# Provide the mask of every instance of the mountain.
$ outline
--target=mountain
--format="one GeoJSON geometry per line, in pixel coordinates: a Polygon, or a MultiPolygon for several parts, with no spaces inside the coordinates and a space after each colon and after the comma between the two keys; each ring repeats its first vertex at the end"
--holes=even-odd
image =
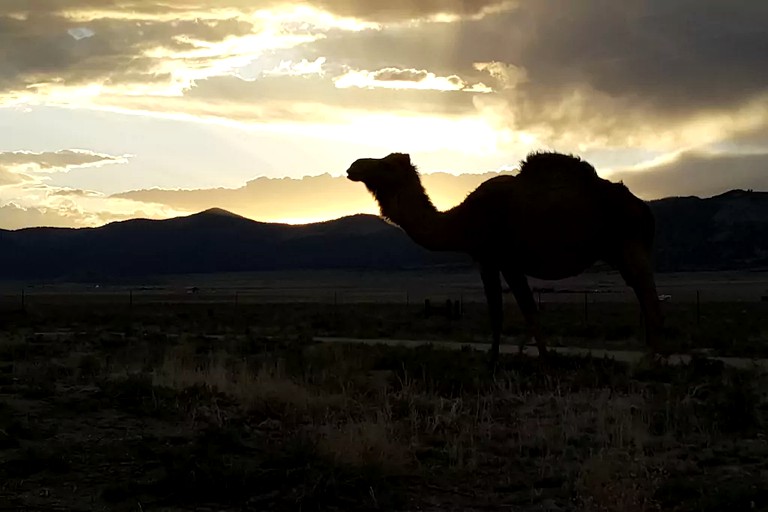
{"type": "MultiPolygon", "coordinates": [[[[400,229],[374,216],[356,215],[325,222],[298,226],[256,222],[221,209],[211,209],[193,215],[165,220],[138,219],[111,223],[98,228],[30,228],[12,231],[0,230],[0,279],[52,279],[97,280],[155,274],[225,272],[308,268],[317,269],[347,268],[370,269],[414,268],[438,265],[466,265],[470,263],[468,256],[452,253],[434,253],[419,247],[400,229]]],[[[649,202],[656,217],[657,229],[656,267],[658,271],[733,269],[768,267],[768,193],[736,190],[710,198],[676,197],[649,202]]]]}
{"type": "Polygon", "coordinates": [[[66,279],[85,280],[174,273],[228,272],[304,268],[399,268],[467,261],[462,255],[432,253],[416,245],[399,229],[374,216],[358,215],[327,222],[299,226],[258,222],[215,208],[192,215],[165,220],[138,219],[111,223],[97,228],[30,228],[12,231],[0,230],[0,279],[66,279]]]}
{"type": "Polygon", "coordinates": [[[768,268],[768,192],[759,192],[739,190],[731,191],[705,199],[694,197],[677,197],[661,199],[649,202],[656,218],[657,232],[656,266],[659,271],[760,268],[768,268]]]}

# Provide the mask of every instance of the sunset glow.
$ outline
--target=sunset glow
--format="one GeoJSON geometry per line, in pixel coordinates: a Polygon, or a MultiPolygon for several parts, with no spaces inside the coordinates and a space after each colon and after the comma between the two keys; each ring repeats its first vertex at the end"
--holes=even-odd
{"type": "Polygon", "coordinates": [[[378,210],[365,191],[346,182],[343,173],[353,159],[410,152],[438,206],[445,209],[462,200],[483,178],[514,169],[528,152],[542,148],[577,153],[594,164],[602,176],[624,180],[641,197],[721,193],[730,168],[740,175],[730,183],[768,190],[768,89],[762,75],[766,57],[753,49],[764,46],[764,8],[756,1],[713,22],[703,7],[692,14],[681,4],[657,12],[603,7],[595,1],[551,8],[547,4],[490,0],[476,3],[399,1],[384,9],[376,2],[270,0],[257,5],[242,0],[161,2],[137,0],[131,2],[64,0],[39,11],[37,4],[13,0],[0,5],[0,94],[0,229],[40,225],[91,226],[133,217],[167,218],[217,206],[259,220],[301,223],[378,210]],[[676,52],[660,52],[654,41],[662,41],[676,52]],[[326,196],[310,188],[322,180],[326,196]],[[650,27],[647,19],[663,20],[650,27]]]}

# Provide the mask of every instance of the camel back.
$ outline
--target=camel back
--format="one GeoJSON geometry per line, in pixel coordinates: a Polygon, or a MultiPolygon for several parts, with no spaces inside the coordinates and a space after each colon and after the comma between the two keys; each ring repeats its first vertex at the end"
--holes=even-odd
{"type": "Polygon", "coordinates": [[[529,154],[525,160],[521,163],[519,175],[525,179],[542,180],[545,182],[569,180],[594,180],[599,178],[594,168],[587,162],[575,156],[562,154],[554,152],[538,152],[529,154]]]}

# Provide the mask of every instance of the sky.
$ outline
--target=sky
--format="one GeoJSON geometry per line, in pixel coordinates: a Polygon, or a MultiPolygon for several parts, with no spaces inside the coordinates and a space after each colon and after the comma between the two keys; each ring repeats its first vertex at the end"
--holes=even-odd
{"type": "Polygon", "coordinates": [[[317,0],[1,0],[0,15],[0,229],[39,226],[89,227],[131,218],[170,218],[217,206],[259,221],[301,223],[378,210],[363,186],[343,178],[354,159],[409,152],[438,208],[445,209],[461,201],[478,183],[502,172],[512,172],[531,150],[557,150],[585,157],[606,179],[621,180],[642,199],[693,195],[707,197],[735,188],[768,190],[768,2],[761,0],[579,0],[317,0]]]}

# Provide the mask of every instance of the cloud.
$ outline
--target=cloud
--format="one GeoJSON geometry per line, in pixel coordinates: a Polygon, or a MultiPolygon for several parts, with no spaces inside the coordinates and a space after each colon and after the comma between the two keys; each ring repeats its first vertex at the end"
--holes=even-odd
{"type": "MultiPolygon", "coordinates": [[[[317,75],[322,76],[325,74],[323,66],[326,61],[326,57],[319,57],[310,63],[306,58],[296,63],[290,60],[281,60],[279,64],[273,68],[262,72],[265,77],[281,76],[299,76],[304,77],[310,75],[317,75]]],[[[240,78],[246,79],[240,75],[240,78]]]]}
{"type": "Polygon", "coordinates": [[[126,163],[129,155],[116,156],[98,153],[86,150],[69,150],[50,152],[36,152],[24,151],[0,152],[0,170],[18,173],[41,173],[64,172],[81,167],[97,167],[108,164],[126,163]]]}
{"type": "Polygon", "coordinates": [[[11,185],[17,185],[23,183],[27,181],[32,181],[32,179],[27,176],[23,175],[0,166],[0,187],[3,187],[11,185]]]}
{"type": "MultiPolygon", "coordinates": [[[[55,0],[40,2],[9,0],[0,7],[0,46],[7,48],[0,56],[0,102],[37,104],[128,107],[138,97],[146,98],[156,111],[164,111],[163,98],[183,96],[195,83],[211,78],[227,76],[252,77],[244,71],[279,51],[288,51],[336,32],[353,32],[366,28],[380,29],[381,25],[353,21],[350,16],[363,20],[381,18],[389,23],[435,16],[475,17],[505,9],[510,2],[474,0],[424,1],[397,0],[384,6],[374,1],[327,0],[322,2],[281,1],[261,2],[256,10],[251,1],[179,1],[172,4],[137,0],[55,0]]],[[[308,59],[293,52],[274,67],[263,71],[264,76],[303,76],[323,73],[324,55],[308,59]]],[[[457,76],[425,76],[419,83],[423,85],[432,80],[438,89],[454,88],[463,81],[457,76]]],[[[247,103],[269,108],[270,97],[251,97],[247,103]]],[[[373,78],[388,81],[383,70],[373,78]]]]}
{"type": "MultiPolygon", "coordinates": [[[[7,192],[0,191],[0,204],[5,196],[7,205],[0,207],[0,228],[11,229],[35,225],[49,225],[75,227],[102,225],[107,222],[137,217],[164,218],[220,207],[259,221],[301,223],[335,218],[356,213],[378,213],[378,206],[364,188],[344,178],[324,174],[296,179],[257,178],[238,188],[219,188],[192,190],[169,190],[157,189],[139,190],[108,196],[90,190],[57,188],[41,184],[13,187],[7,192]]],[[[609,174],[599,168],[599,173],[614,181],[623,181],[634,193],[647,200],[677,195],[706,197],[722,193],[734,188],[768,190],[768,152],[751,154],[685,152],[644,167],[618,169],[609,174]]],[[[502,173],[494,172],[456,175],[437,172],[422,175],[424,186],[438,208],[444,210],[456,205],[481,183],[502,173]]],[[[502,172],[512,174],[513,170],[502,172]]]]}
{"type": "Polygon", "coordinates": [[[426,70],[408,69],[402,69],[390,67],[375,71],[359,70],[349,70],[344,74],[334,78],[335,87],[343,89],[352,87],[363,88],[411,89],[444,91],[452,91],[491,92],[490,88],[481,83],[469,84],[457,75],[439,76],[426,70]]]}
{"type": "Polygon", "coordinates": [[[23,196],[30,190],[39,190],[53,173],[67,172],[73,169],[91,167],[99,167],[103,165],[128,162],[129,155],[116,156],[84,150],[60,150],[62,151],[42,152],[16,151],[0,152],[0,204],[23,196]]]}
{"type": "MultiPolygon", "coordinates": [[[[372,82],[365,73],[347,74],[346,83],[335,81],[328,71],[324,74],[296,76],[282,75],[261,76],[257,79],[245,80],[235,77],[217,77],[199,81],[183,98],[164,100],[165,111],[188,112],[197,115],[206,114],[246,122],[261,123],[285,121],[310,123],[321,122],[328,124],[347,123],[351,119],[373,113],[401,113],[405,115],[432,115],[478,117],[471,94],[441,76],[422,82],[372,82]]],[[[139,98],[130,98],[124,104],[142,102],[147,109],[151,108],[150,102],[139,98]]]]}
{"type": "Polygon", "coordinates": [[[308,59],[319,53],[354,69],[426,69],[440,76],[456,75],[469,82],[484,82],[497,93],[473,96],[478,110],[503,130],[526,132],[536,136],[537,144],[578,151],[598,147],[651,147],[666,150],[705,145],[768,124],[768,58],[762,48],[768,47],[768,32],[762,28],[768,16],[768,3],[740,1],[737,8],[726,8],[716,0],[669,2],[648,2],[637,0],[613,4],[595,0],[576,2],[553,0],[520,3],[516,9],[475,20],[466,19],[450,24],[424,24],[417,27],[399,26],[353,33],[335,31],[306,46],[308,59]]]}
{"type": "Polygon", "coordinates": [[[514,65],[525,72],[526,81],[510,84],[502,80],[500,85],[507,86],[500,96],[506,107],[504,111],[510,126],[538,130],[545,139],[562,140],[581,138],[587,144],[645,144],[676,146],[706,143],[768,121],[764,106],[768,96],[768,62],[762,49],[768,44],[768,33],[761,28],[768,17],[768,5],[763,2],[738,2],[739,8],[724,9],[720,2],[707,0],[703,2],[624,2],[610,5],[603,2],[537,2],[515,12],[518,44],[501,46],[495,60],[514,65]]]}
{"type": "MultiPolygon", "coordinates": [[[[77,10],[89,7],[89,2],[59,3],[60,9],[21,11],[24,15],[0,16],[0,47],[6,48],[0,56],[0,90],[8,101],[76,103],[83,104],[90,98],[106,93],[118,96],[141,94],[153,96],[179,95],[198,79],[225,74],[249,63],[266,50],[290,47],[318,36],[311,20],[304,26],[289,26],[290,19],[275,18],[263,13],[212,10],[182,13],[170,7],[165,10],[179,14],[170,18],[157,17],[163,4],[146,4],[144,11],[135,11],[137,19],[124,19],[117,8],[121,3],[105,3],[100,11],[77,10]]],[[[141,2],[121,2],[139,9],[141,2]]],[[[5,5],[7,15],[16,11],[5,5]]]]}
{"type": "Polygon", "coordinates": [[[374,0],[351,1],[347,0],[314,0],[311,5],[316,5],[336,14],[381,22],[426,19],[435,19],[449,21],[464,18],[481,18],[489,14],[509,9],[514,6],[514,2],[495,0],[396,0],[385,2],[374,0]]]}
{"type": "MultiPolygon", "coordinates": [[[[356,213],[378,213],[377,205],[363,187],[346,179],[323,174],[296,179],[259,178],[248,182],[245,186],[233,189],[167,190],[159,189],[139,190],[118,194],[112,197],[138,202],[148,202],[187,212],[195,212],[214,207],[220,207],[256,220],[274,222],[304,222],[326,220],[356,213]]],[[[622,168],[609,173],[599,169],[600,174],[613,181],[623,181],[633,193],[647,200],[665,197],[694,195],[708,197],[736,188],[768,191],[768,152],[756,154],[710,154],[699,152],[684,152],[671,159],[641,168],[622,168]]],[[[515,169],[507,171],[456,175],[438,172],[421,175],[425,188],[437,207],[443,211],[459,203],[482,182],[500,174],[514,174],[515,169]]]]}
{"type": "MultiPolygon", "coordinates": [[[[336,16],[383,22],[406,21],[424,19],[434,19],[449,21],[458,18],[481,18],[486,15],[512,8],[517,3],[506,0],[394,0],[383,3],[377,0],[262,0],[257,5],[262,9],[279,7],[290,8],[309,8],[320,9],[336,16]]],[[[81,13],[105,13],[118,12],[127,17],[148,16],[163,18],[184,16],[188,13],[201,14],[212,11],[244,13],[254,11],[255,3],[248,0],[176,0],[172,3],[144,0],[4,0],[0,13],[21,15],[25,13],[54,12],[81,13]]]]}
{"type": "Polygon", "coordinates": [[[0,207],[0,229],[21,229],[33,226],[50,227],[71,227],[71,220],[57,211],[48,209],[31,207],[27,208],[21,207],[12,203],[0,207]]]}
{"type": "Polygon", "coordinates": [[[763,26],[768,13],[766,2],[741,0],[727,8],[717,0],[667,2],[635,0],[612,4],[597,0],[522,2],[487,0],[397,0],[393,2],[333,0],[315,2],[270,0],[264,2],[196,0],[161,2],[145,0],[5,0],[0,11],[0,103],[67,105],[259,124],[278,123],[342,125],[367,112],[483,118],[505,139],[524,139],[532,146],[580,152],[601,149],[629,148],[665,151],[705,147],[768,127],[768,33],[763,26]]]}
{"type": "MultiPolygon", "coordinates": [[[[327,174],[316,176],[308,176],[301,179],[289,179],[259,178],[248,182],[245,186],[234,189],[169,190],[155,189],[134,191],[118,194],[113,197],[166,205],[175,209],[194,212],[214,207],[220,207],[255,220],[277,222],[301,222],[325,220],[358,213],[378,213],[378,206],[364,188],[344,177],[333,177],[327,174]]],[[[423,174],[422,180],[435,205],[442,209],[447,209],[459,203],[475,188],[484,181],[500,174],[495,172],[490,173],[454,175],[446,173],[423,174]]]]}
{"type": "Polygon", "coordinates": [[[101,225],[110,221],[139,216],[154,218],[166,218],[178,213],[167,206],[108,197],[96,191],[58,187],[49,184],[51,175],[81,168],[91,168],[105,165],[127,163],[129,155],[117,156],[80,149],[67,149],[58,151],[38,152],[24,151],[0,152],[0,228],[11,229],[34,226],[81,227],[101,225]]]}
{"type": "MultiPolygon", "coordinates": [[[[177,216],[183,213],[168,206],[119,198],[112,198],[96,193],[81,191],[68,191],[42,185],[34,188],[24,188],[13,191],[13,200],[0,202],[4,203],[0,208],[0,229],[16,229],[39,226],[60,227],[95,227],[114,221],[132,218],[141,218],[162,219],[177,216]]],[[[7,194],[3,190],[0,194],[0,199],[6,199],[7,194]]]]}
{"type": "Polygon", "coordinates": [[[749,154],[715,154],[693,151],[682,153],[675,158],[651,167],[638,170],[627,169],[618,170],[609,176],[612,181],[623,181],[633,193],[647,200],[671,196],[691,196],[708,197],[722,193],[732,189],[750,189],[768,191],[768,152],[749,154]]]}

